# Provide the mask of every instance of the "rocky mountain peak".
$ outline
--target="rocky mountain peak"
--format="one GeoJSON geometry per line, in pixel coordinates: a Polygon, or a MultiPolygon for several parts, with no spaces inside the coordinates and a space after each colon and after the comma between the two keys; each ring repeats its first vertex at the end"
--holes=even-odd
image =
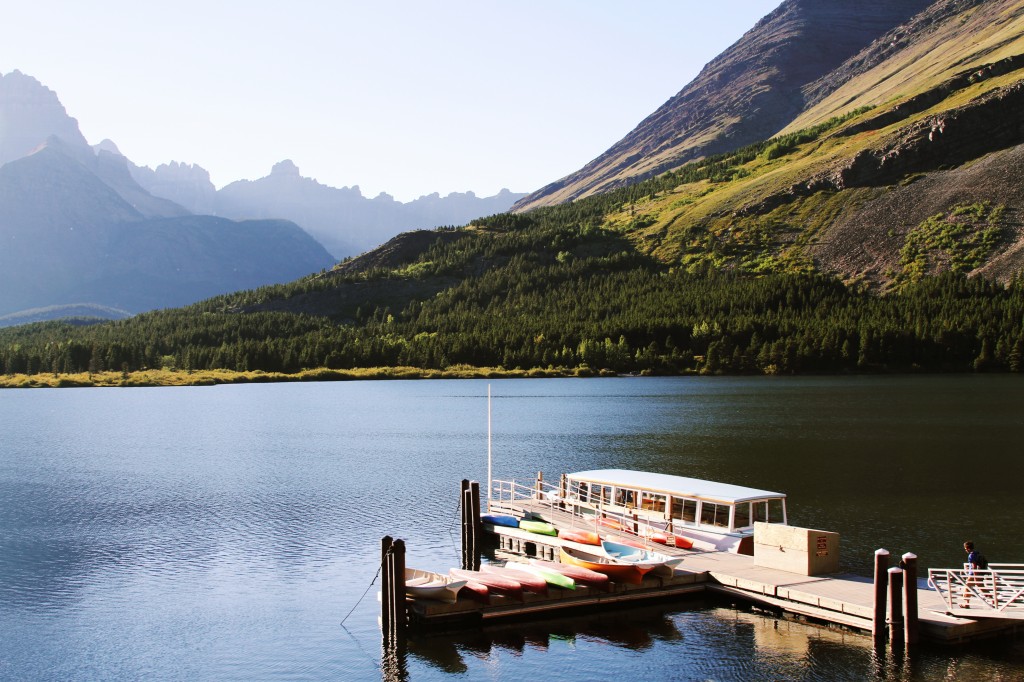
{"type": "Polygon", "coordinates": [[[69,116],[55,93],[34,78],[16,70],[5,75],[0,73],[0,165],[30,154],[51,137],[57,137],[69,146],[84,149],[90,148],[79,129],[77,120],[69,116]]]}
{"type": "Polygon", "coordinates": [[[274,165],[271,170],[271,176],[286,177],[300,177],[300,170],[290,159],[286,159],[279,162],[274,165]]]}

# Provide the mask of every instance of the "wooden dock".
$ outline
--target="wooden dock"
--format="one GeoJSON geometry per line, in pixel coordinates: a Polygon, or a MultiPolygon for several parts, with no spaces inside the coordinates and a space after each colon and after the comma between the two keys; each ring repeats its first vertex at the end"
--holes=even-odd
{"type": "MultiPolygon", "coordinates": [[[[580,587],[573,591],[551,588],[548,595],[526,594],[521,601],[496,596],[489,605],[462,599],[455,604],[422,601],[409,603],[410,625],[425,627],[473,627],[489,621],[537,617],[549,612],[627,604],[649,600],[663,600],[710,592],[730,596],[789,617],[829,625],[836,625],[869,635],[873,632],[875,587],[871,579],[849,574],[810,576],[756,565],[753,556],[711,551],[697,551],[659,545],[657,551],[684,559],[670,577],[645,576],[641,585],[613,584],[609,592],[580,587]]],[[[977,618],[949,614],[942,597],[920,580],[916,586],[918,625],[921,637],[934,642],[953,644],[1011,633],[1020,630],[1020,621],[995,618],[977,618]]],[[[494,555],[512,561],[524,561],[531,557],[557,561],[561,545],[589,550],[587,546],[515,528],[485,524],[479,529],[497,545],[494,555]]],[[[581,528],[580,520],[568,513],[526,500],[500,512],[542,518],[560,529],[581,528]]],[[[611,539],[630,537],[630,533],[601,528],[601,534],[611,539]]]]}

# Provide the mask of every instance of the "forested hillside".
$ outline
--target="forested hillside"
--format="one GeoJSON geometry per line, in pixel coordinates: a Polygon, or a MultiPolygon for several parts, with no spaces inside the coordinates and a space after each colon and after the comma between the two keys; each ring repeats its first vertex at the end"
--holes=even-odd
{"type": "Polygon", "coordinates": [[[1020,371],[1024,342],[1024,288],[1018,280],[1007,287],[952,272],[907,283],[899,292],[881,297],[822,274],[779,273],[757,277],[705,267],[694,270],[666,265],[638,251],[627,239],[600,226],[599,201],[546,209],[525,216],[499,215],[458,233],[436,232],[433,245],[411,260],[312,277],[293,284],[220,297],[189,308],[149,313],[125,321],[84,326],[52,322],[0,331],[0,365],[4,373],[128,371],[162,367],[192,371],[212,368],[291,373],[318,367],[338,369],[391,366],[444,369],[462,366],[546,369],[582,376],[599,372],[680,373],[751,373],[929,371],[1020,371]]]}

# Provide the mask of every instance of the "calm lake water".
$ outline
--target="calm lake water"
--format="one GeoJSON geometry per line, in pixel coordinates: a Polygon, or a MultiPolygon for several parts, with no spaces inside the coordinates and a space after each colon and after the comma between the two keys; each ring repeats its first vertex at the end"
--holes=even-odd
{"type": "MultiPolygon", "coordinates": [[[[923,568],[962,563],[961,540],[973,538],[991,561],[1024,563],[1024,382],[1019,377],[671,378],[321,383],[181,388],[28,390],[0,392],[0,680],[289,679],[373,680],[381,677],[375,577],[383,534],[406,540],[409,565],[442,571],[459,563],[458,486],[463,477],[486,482],[487,386],[493,387],[494,477],[531,481],[539,470],[554,481],[561,472],[611,467],[651,470],[787,492],[791,523],[840,532],[843,570],[869,575],[874,549],[918,553],[923,568]]],[[[951,649],[924,646],[910,658],[875,655],[866,636],[775,620],[714,599],[689,601],[495,628],[467,635],[419,639],[411,644],[404,671],[409,680],[648,680],[1024,679],[1024,643],[1019,639],[951,649]]]]}

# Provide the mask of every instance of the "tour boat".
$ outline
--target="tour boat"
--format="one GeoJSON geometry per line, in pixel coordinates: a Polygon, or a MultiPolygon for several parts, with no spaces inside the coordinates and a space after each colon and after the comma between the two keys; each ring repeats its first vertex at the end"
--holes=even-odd
{"type": "Polygon", "coordinates": [[[657,531],[672,535],[677,546],[685,547],[687,542],[695,549],[725,551],[746,554],[753,554],[753,528],[756,521],[787,525],[786,494],[734,485],[672,475],[620,469],[605,469],[567,474],[565,495],[561,501],[573,508],[576,513],[593,518],[596,524],[633,530],[634,518],[657,531]]]}
{"type": "Polygon", "coordinates": [[[644,564],[618,560],[605,554],[594,554],[580,550],[562,546],[560,550],[560,559],[562,563],[573,565],[607,575],[613,582],[624,582],[637,585],[642,583],[643,576],[654,568],[654,564],[644,564]]]}
{"type": "Polygon", "coordinates": [[[467,580],[456,580],[448,576],[420,569],[405,568],[405,591],[406,595],[415,599],[428,599],[452,603],[456,602],[459,591],[467,584],[467,580]]]}

